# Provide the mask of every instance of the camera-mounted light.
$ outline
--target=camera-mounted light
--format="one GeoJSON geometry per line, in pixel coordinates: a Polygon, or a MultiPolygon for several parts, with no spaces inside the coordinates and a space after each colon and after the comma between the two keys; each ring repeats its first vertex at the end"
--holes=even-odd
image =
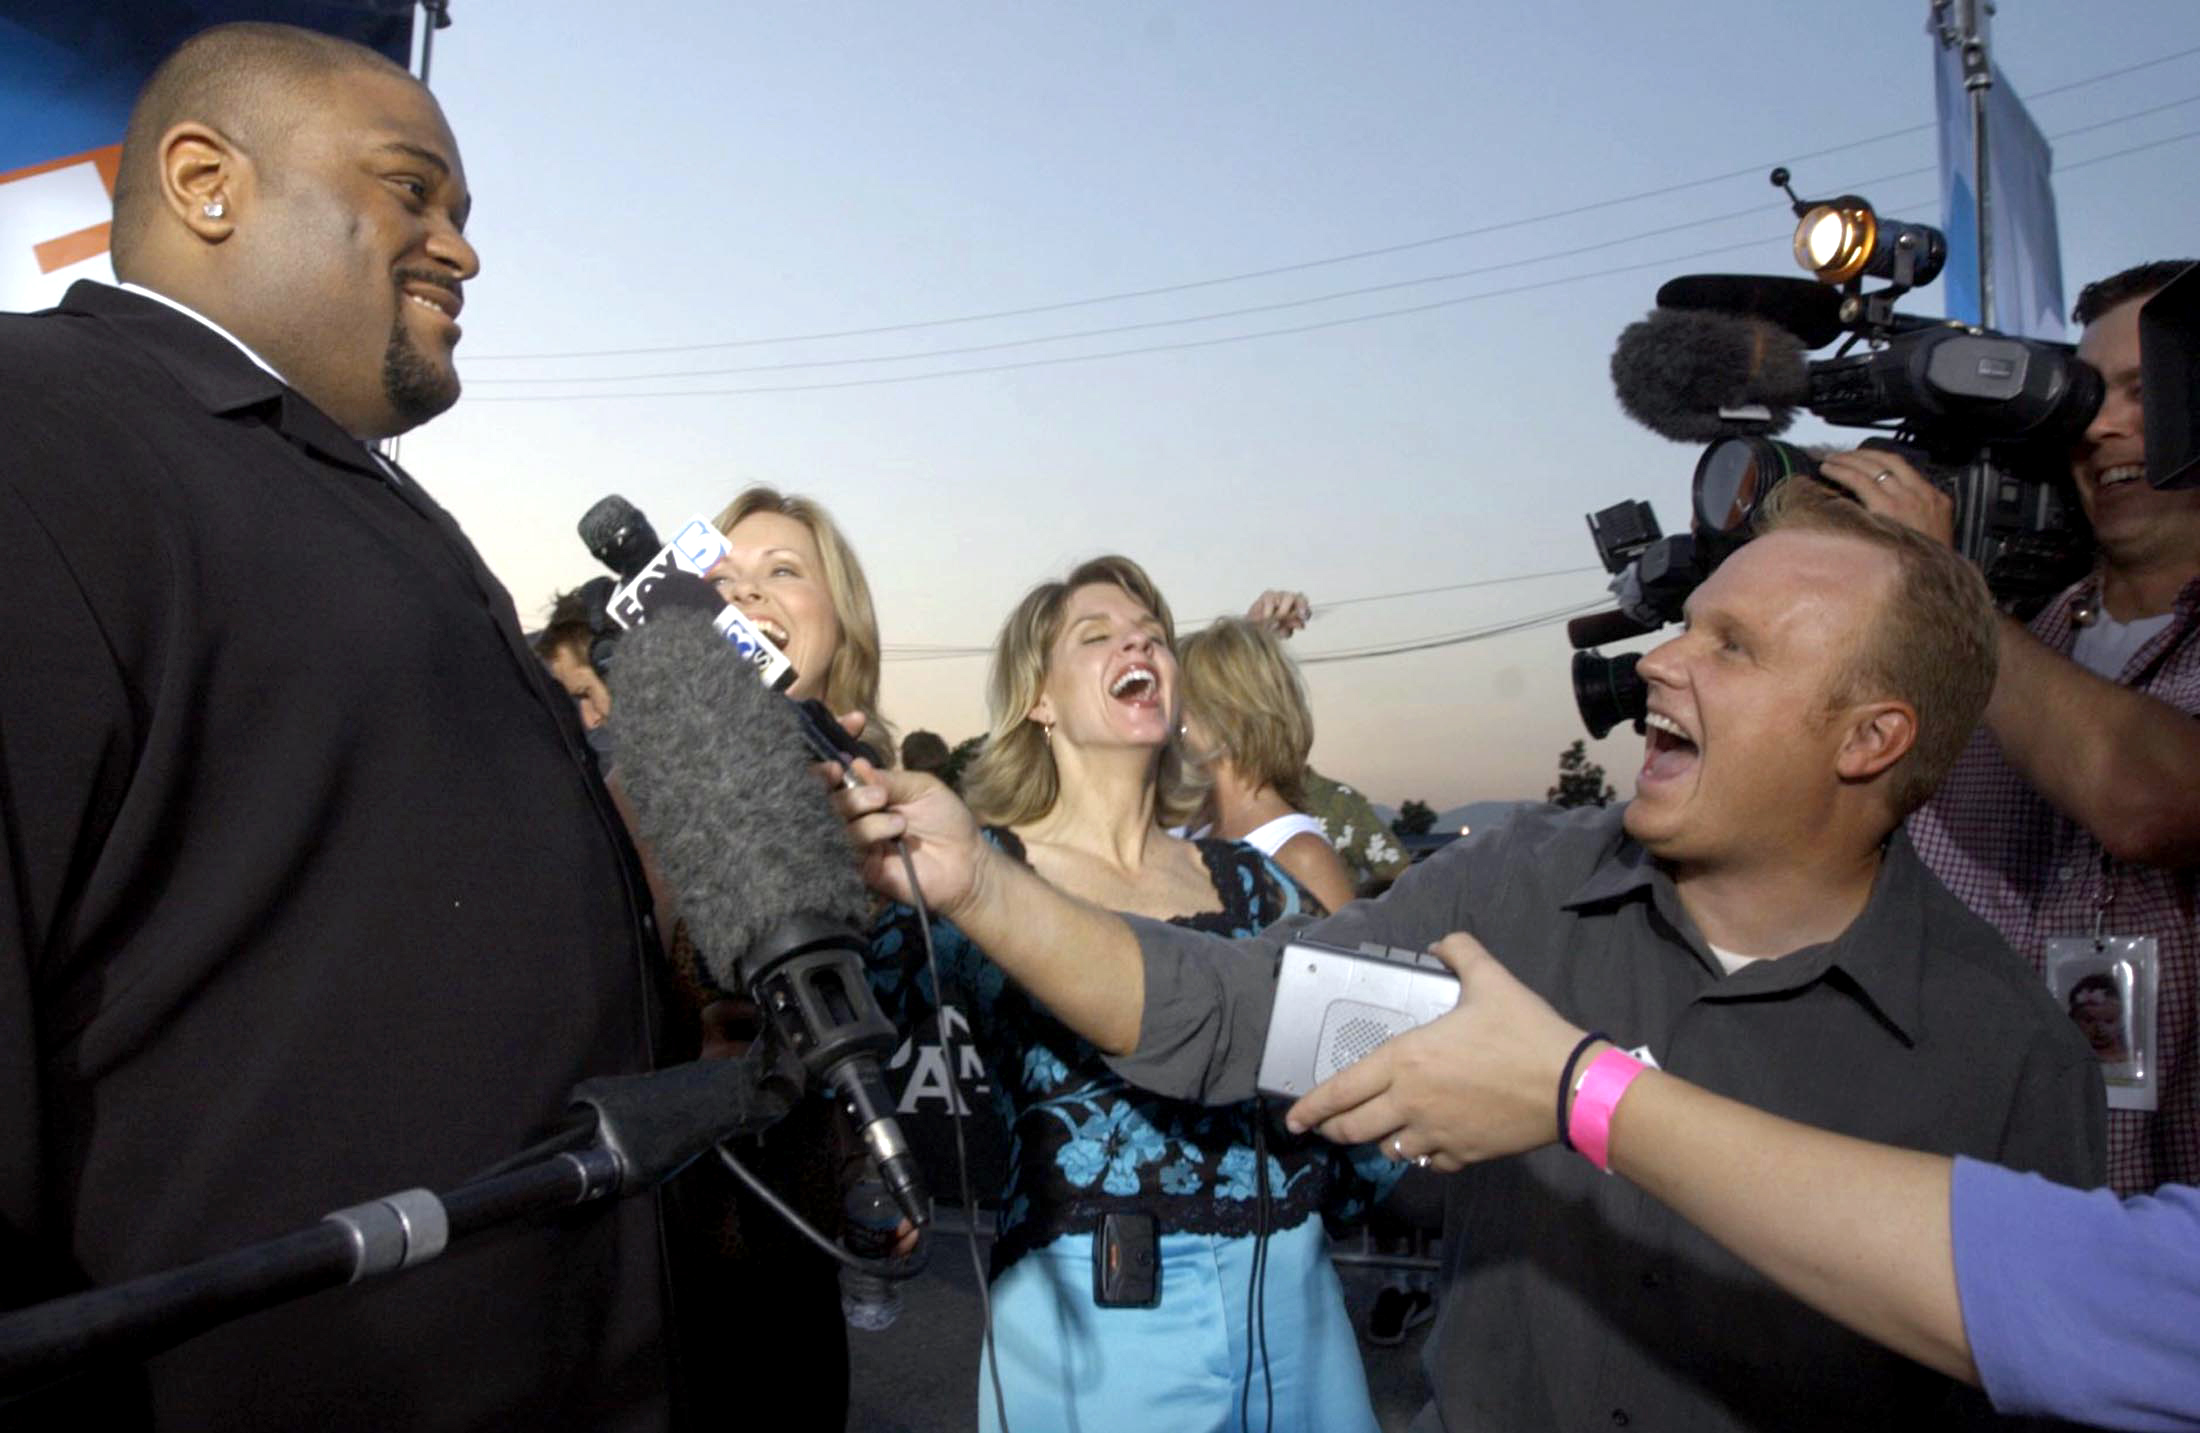
{"type": "Polygon", "coordinates": [[[1852,195],[1804,206],[1792,244],[1798,264],[1823,283],[1841,285],[1866,276],[1887,280],[1906,290],[1931,282],[1940,272],[1946,260],[1946,241],[1938,230],[1922,224],[1882,220],[1866,200],[1852,195]]]}
{"type": "Polygon", "coordinates": [[[1792,242],[1797,263],[1822,283],[1845,286],[1866,277],[1885,279],[1903,291],[1929,284],[1943,268],[1947,252],[1945,237],[1929,225],[1882,219],[1866,199],[1853,194],[1822,201],[1801,201],[1787,185],[1787,170],[1773,170],[1772,183],[1787,190],[1799,220],[1792,242]]]}
{"type": "Polygon", "coordinates": [[[1793,246],[1797,263],[1821,282],[1843,284],[1865,273],[1873,256],[1878,235],[1877,216],[1868,203],[1853,195],[1815,204],[1804,210],[1795,232],[1793,246]]]}

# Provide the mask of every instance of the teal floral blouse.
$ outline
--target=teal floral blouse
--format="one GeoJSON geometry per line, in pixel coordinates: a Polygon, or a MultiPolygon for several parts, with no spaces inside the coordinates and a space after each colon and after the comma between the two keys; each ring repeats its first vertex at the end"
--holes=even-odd
{"type": "MultiPolygon", "coordinates": [[[[952,924],[935,919],[932,940],[950,1001],[965,1013],[990,1076],[994,1104],[1010,1132],[1009,1172],[992,1260],[995,1278],[1023,1254],[1065,1235],[1090,1232],[1107,1211],[1155,1213],[1161,1231],[1234,1237],[1255,1234],[1258,1223],[1254,1121],[1264,1117],[1258,1101],[1215,1107],[1175,1101],[1130,1086],[1107,1066],[1099,1050],[1055,1020],[952,924]]],[[[1320,1213],[1335,1225],[1350,1224],[1394,1184],[1401,1170],[1371,1146],[1340,1148],[1314,1136],[1293,1137],[1270,1115],[1266,1135],[1271,1232],[1289,1229],[1320,1213]]],[[[1224,909],[1179,918],[1173,923],[1242,940],[1287,917],[1321,908],[1263,854],[1240,843],[1211,839],[1197,842],[1224,909]]],[[[883,912],[872,934],[870,978],[887,1017],[906,1031],[928,1022],[937,1010],[914,912],[898,904],[883,912]]],[[[986,833],[996,846],[1022,861],[1024,848],[1011,832],[996,827],[986,833]]]]}

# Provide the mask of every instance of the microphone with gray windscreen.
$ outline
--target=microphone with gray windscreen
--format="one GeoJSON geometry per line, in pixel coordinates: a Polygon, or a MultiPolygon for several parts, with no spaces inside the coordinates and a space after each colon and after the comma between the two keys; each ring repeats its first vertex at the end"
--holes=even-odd
{"type": "Polygon", "coordinates": [[[752,999],[814,1077],[838,1093],[905,1215],[921,1226],[930,1215],[915,1160],[896,1123],[879,1064],[899,1037],[877,1008],[863,969],[870,904],[846,830],[808,766],[812,759],[793,704],[766,688],[703,614],[671,610],[627,633],[610,679],[620,757],[617,772],[643,839],[672,888],[708,979],[720,990],[752,999]]]}

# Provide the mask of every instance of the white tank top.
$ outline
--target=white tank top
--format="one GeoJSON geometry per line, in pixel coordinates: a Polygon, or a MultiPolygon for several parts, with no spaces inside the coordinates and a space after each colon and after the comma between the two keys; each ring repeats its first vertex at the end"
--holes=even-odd
{"type": "Polygon", "coordinates": [[[1329,843],[1325,830],[1319,818],[1304,813],[1292,812],[1269,821],[1240,839],[1272,858],[1287,843],[1298,835],[1310,833],[1329,843]]]}

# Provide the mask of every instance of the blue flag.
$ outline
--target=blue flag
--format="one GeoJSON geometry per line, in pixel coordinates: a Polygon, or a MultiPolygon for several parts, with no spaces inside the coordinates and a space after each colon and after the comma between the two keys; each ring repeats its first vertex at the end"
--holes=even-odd
{"type": "MultiPolygon", "coordinates": [[[[2006,77],[1995,66],[1986,104],[1995,327],[2005,333],[2060,342],[2065,336],[2059,236],[2052,182],[2052,150],[2006,77]]],[[[1976,324],[1980,318],[1975,166],[1970,105],[1959,47],[1936,46],[1936,87],[1944,230],[1949,247],[1942,281],[1947,315],[1976,324]]]]}

